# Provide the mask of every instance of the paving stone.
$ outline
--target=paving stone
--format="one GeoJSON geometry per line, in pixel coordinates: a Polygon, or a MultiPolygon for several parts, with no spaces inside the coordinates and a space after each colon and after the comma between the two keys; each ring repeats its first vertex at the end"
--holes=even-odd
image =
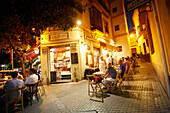
{"type": "MultiPolygon", "coordinates": [[[[46,91],[46,95],[41,96],[40,102],[36,102],[36,100],[34,101],[33,106],[29,106],[25,108],[25,113],[90,113],[94,112],[103,113],[152,113],[166,113],[170,112],[170,100],[168,99],[166,94],[155,73],[153,68],[150,63],[140,63],[140,73],[135,74],[134,77],[134,81],[130,81],[130,87],[125,81],[125,94],[122,94],[119,89],[116,90],[108,96],[109,97],[104,98],[104,103],[96,101],[90,99],[87,92],[88,92],[87,86],[88,82],[87,80],[80,81],[77,83],[73,83],[53,84],[49,86],[45,86],[46,91]]],[[[95,98],[93,99],[100,100],[100,98],[99,98],[95,98]]]]}

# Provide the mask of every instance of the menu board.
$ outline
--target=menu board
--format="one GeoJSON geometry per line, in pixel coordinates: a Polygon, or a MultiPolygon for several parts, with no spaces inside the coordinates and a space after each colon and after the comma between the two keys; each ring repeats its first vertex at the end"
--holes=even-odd
{"type": "Polygon", "coordinates": [[[78,64],[78,54],[76,53],[71,53],[71,64],[78,64]]]}

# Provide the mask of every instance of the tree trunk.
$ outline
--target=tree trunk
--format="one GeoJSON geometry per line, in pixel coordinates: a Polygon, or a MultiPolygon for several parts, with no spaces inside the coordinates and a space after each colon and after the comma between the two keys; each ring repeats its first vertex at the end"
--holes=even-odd
{"type": "Polygon", "coordinates": [[[23,77],[26,78],[25,71],[24,58],[20,57],[19,57],[21,61],[22,71],[23,77]]]}

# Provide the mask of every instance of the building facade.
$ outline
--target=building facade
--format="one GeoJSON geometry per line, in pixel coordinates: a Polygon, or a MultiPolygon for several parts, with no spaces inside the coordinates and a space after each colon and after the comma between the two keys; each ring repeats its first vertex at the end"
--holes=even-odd
{"type": "Polygon", "coordinates": [[[131,51],[130,48],[128,35],[129,35],[127,23],[127,21],[124,5],[124,0],[112,0],[110,4],[111,17],[112,21],[113,35],[114,38],[116,43],[116,47],[118,47],[119,48],[116,53],[117,55],[117,59],[120,59],[122,57],[126,57],[131,55],[131,51]]]}
{"type": "Polygon", "coordinates": [[[170,51],[169,46],[170,40],[170,36],[168,32],[170,28],[170,1],[168,0],[152,0],[152,1],[143,6],[138,8],[134,10],[133,19],[134,24],[135,26],[136,36],[136,40],[137,44],[136,45],[137,53],[143,55],[145,61],[151,61],[151,62],[153,66],[162,85],[167,93],[167,94],[170,98],[170,85],[169,81],[170,75],[170,51]]]}
{"type": "Polygon", "coordinates": [[[43,78],[50,78],[51,82],[55,81],[59,81],[64,79],[68,79],[72,81],[76,80],[75,79],[73,75],[74,72],[76,72],[78,76],[76,77],[81,81],[84,77],[84,73],[86,64],[90,65],[93,67],[98,67],[99,65],[99,55],[103,55],[104,59],[106,59],[106,54],[110,54],[108,55],[112,56],[114,55],[114,50],[116,50],[115,43],[113,39],[112,27],[111,20],[111,16],[109,12],[109,3],[105,0],[83,0],[81,4],[90,4],[90,5],[89,9],[85,11],[85,13],[79,15],[76,21],[78,21],[78,25],[72,29],[68,31],[62,31],[58,29],[56,29],[48,28],[41,36],[41,68],[42,72],[41,73],[43,78]],[[58,76],[54,79],[53,76],[58,76]]]}

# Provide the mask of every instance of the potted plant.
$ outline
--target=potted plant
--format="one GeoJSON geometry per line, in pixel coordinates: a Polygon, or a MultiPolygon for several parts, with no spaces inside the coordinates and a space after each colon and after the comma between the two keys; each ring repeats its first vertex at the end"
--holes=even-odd
{"type": "Polygon", "coordinates": [[[46,79],[47,81],[47,85],[50,85],[50,81],[48,76],[47,75],[47,70],[45,70],[46,79]]]}
{"type": "Polygon", "coordinates": [[[76,82],[78,82],[77,74],[76,71],[77,67],[74,67],[73,77],[75,78],[76,82]]]}

